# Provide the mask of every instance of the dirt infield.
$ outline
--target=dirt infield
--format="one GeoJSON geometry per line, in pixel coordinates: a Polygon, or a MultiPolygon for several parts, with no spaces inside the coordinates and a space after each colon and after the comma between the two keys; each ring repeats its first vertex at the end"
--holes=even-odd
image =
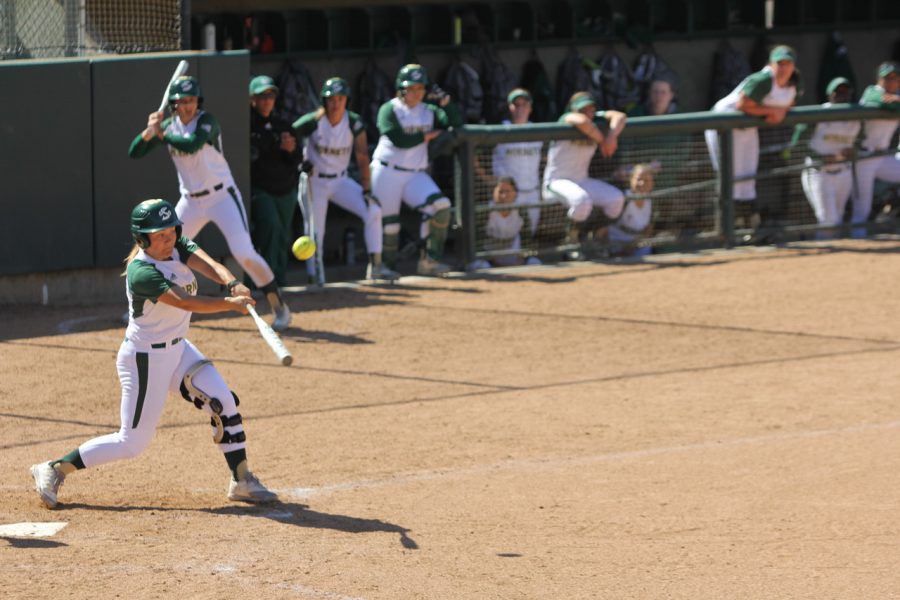
{"type": "Polygon", "coordinates": [[[12,308],[3,316],[0,337],[0,444],[3,448],[0,523],[65,522],[67,526],[51,538],[0,538],[0,589],[4,598],[293,598],[317,600],[685,598],[898,598],[896,549],[900,528],[900,319],[900,241],[870,241],[660,258],[644,264],[580,264],[445,280],[407,280],[393,287],[349,287],[289,296],[298,319],[283,337],[296,356],[293,368],[279,367],[247,316],[195,319],[190,338],[212,359],[241,398],[252,468],[284,501],[271,507],[246,507],[225,500],[228,472],[201,414],[179,398],[170,397],[156,440],[140,458],[73,474],[61,489],[59,511],[44,510],[32,488],[28,465],[62,455],[87,438],[118,428],[118,385],[115,368],[124,302],[88,308],[12,308]]]}

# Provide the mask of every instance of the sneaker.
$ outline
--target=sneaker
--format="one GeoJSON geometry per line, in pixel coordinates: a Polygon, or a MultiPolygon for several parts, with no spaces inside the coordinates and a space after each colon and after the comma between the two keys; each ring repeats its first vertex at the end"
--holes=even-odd
{"type": "Polygon", "coordinates": [[[251,503],[270,503],[278,500],[277,494],[268,490],[252,473],[248,472],[241,481],[230,480],[228,495],[229,500],[246,502],[251,503]]]}
{"type": "Polygon", "coordinates": [[[36,464],[31,466],[31,471],[35,484],[35,488],[39,495],[43,503],[48,509],[54,509],[57,505],[57,494],[60,487],[64,481],[65,476],[52,467],[50,462],[36,464]]]}
{"type": "Polygon", "coordinates": [[[426,256],[419,259],[417,267],[417,273],[420,275],[440,275],[448,273],[451,269],[448,265],[445,264],[426,256]]]}
{"type": "Polygon", "coordinates": [[[366,280],[372,281],[377,280],[382,280],[393,281],[400,278],[400,274],[384,265],[385,264],[374,265],[373,263],[369,263],[366,272],[366,280]]]}
{"type": "Polygon", "coordinates": [[[281,307],[274,309],[274,318],[272,324],[272,329],[276,331],[282,331],[288,328],[291,322],[292,315],[287,305],[282,303],[281,307]]]}
{"type": "Polygon", "coordinates": [[[542,265],[543,264],[541,260],[536,256],[529,256],[525,261],[525,265],[532,266],[538,265],[542,265]]]}
{"type": "Polygon", "coordinates": [[[491,263],[484,259],[477,259],[468,264],[467,270],[472,271],[487,269],[491,268],[491,263]]]}

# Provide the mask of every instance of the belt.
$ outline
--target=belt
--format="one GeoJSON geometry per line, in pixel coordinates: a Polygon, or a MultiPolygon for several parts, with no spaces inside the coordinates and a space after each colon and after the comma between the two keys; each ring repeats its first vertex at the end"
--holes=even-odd
{"type": "MultiPolygon", "coordinates": [[[[152,349],[162,349],[168,346],[173,346],[179,343],[183,338],[178,337],[167,342],[153,343],[149,344],[152,349]]],[[[125,341],[129,341],[126,335],[125,341]]]]}
{"type": "Polygon", "coordinates": [[[343,176],[348,172],[345,170],[340,173],[316,173],[316,176],[322,178],[332,179],[343,176]]]}
{"type": "Polygon", "coordinates": [[[399,171],[406,172],[413,172],[411,173],[419,172],[423,172],[428,169],[416,169],[403,167],[395,165],[392,165],[387,162],[383,161],[379,161],[381,165],[392,168],[399,171]]]}
{"type": "Polygon", "coordinates": [[[189,197],[200,197],[208,195],[214,191],[219,191],[224,187],[224,183],[218,183],[211,189],[213,190],[205,189],[198,192],[188,194],[189,197]]]}

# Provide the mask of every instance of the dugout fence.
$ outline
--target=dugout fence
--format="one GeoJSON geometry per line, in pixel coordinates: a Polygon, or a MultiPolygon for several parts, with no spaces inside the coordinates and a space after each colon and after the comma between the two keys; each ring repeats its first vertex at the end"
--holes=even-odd
{"type": "MultiPolygon", "coordinates": [[[[895,113],[848,104],[827,108],[817,106],[793,108],[783,123],[773,127],[740,113],[701,112],[630,118],[620,138],[619,147],[613,158],[603,158],[596,152],[588,175],[627,190],[629,169],[638,163],[655,165],[655,190],[639,198],[650,199],[653,207],[651,225],[637,244],[663,251],[732,246],[742,243],[759,243],[819,236],[827,229],[833,236],[848,232],[818,225],[800,182],[809,155],[817,166],[823,163],[808,149],[809,134],[818,122],[897,118],[895,113]],[[733,145],[732,130],[759,126],[760,158],[756,179],[758,216],[751,223],[737,219],[731,190],[736,179],[732,167],[733,145]],[[705,133],[717,131],[719,170],[714,169],[705,133]],[[808,134],[793,139],[797,125],[806,125],[808,134]]],[[[563,205],[539,195],[514,206],[524,221],[518,249],[489,236],[486,231],[490,214],[500,209],[491,198],[496,179],[492,157],[498,144],[541,143],[540,173],[545,167],[548,147],[553,141],[584,139],[573,127],[554,123],[521,125],[467,125],[457,132],[455,143],[456,164],[455,173],[456,219],[465,263],[481,258],[496,263],[519,262],[532,255],[553,260],[579,248],[600,257],[609,255],[609,242],[598,234],[604,223],[588,221],[573,233],[563,205]]],[[[897,229],[899,207],[895,190],[876,185],[876,197],[865,233],[897,229]]],[[[896,135],[888,154],[898,153],[896,135]]]]}

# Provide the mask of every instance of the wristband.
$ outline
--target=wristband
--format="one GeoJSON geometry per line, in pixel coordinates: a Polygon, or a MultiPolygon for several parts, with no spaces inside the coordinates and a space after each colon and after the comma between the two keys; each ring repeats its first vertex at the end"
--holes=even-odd
{"type": "Polygon", "coordinates": [[[228,289],[229,293],[233,291],[233,288],[240,284],[240,281],[238,279],[234,279],[225,284],[225,286],[228,289]]]}

